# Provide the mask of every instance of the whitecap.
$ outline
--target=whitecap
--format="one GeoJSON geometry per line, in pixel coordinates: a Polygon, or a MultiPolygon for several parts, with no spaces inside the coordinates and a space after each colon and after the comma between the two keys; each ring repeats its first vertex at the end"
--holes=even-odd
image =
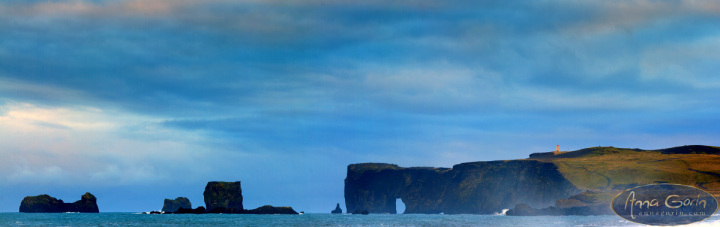
{"type": "Polygon", "coordinates": [[[502,209],[502,211],[500,212],[495,212],[494,215],[496,215],[505,216],[507,211],[510,209],[502,209]]]}

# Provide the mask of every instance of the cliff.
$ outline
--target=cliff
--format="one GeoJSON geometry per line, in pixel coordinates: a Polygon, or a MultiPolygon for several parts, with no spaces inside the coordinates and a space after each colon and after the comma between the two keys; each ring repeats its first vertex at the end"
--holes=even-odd
{"type": "Polygon", "coordinates": [[[615,213],[609,208],[611,204],[607,203],[603,203],[601,204],[595,204],[583,206],[572,207],[564,208],[560,208],[551,206],[546,208],[538,209],[533,208],[526,204],[517,204],[514,208],[507,211],[505,215],[512,216],[557,216],[580,215],[612,215],[615,213]]]}
{"type": "Polygon", "coordinates": [[[71,203],[65,203],[61,200],[59,200],[46,194],[35,196],[28,196],[23,199],[19,208],[19,212],[30,213],[56,213],[69,212],[92,213],[99,213],[99,208],[98,208],[95,196],[88,192],[81,196],[81,200],[71,203]]]}
{"type": "Polygon", "coordinates": [[[567,199],[560,199],[556,200],[555,205],[539,209],[534,208],[527,204],[517,204],[514,208],[507,211],[505,215],[512,216],[536,216],[540,215],[553,216],[578,215],[613,215],[614,213],[611,208],[610,203],[615,194],[609,193],[598,193],[590,191],[586,191],[572,196],[567,199]]]}
{"type": "Polygon", "coordinates": [[[184,197],[176,197],[178,198],[172,200],[168,199],[164,199],[164,204],[162,210],[164,212],[176,212],[180,208],[188,209],[192,209],[192,206],[188,198],[184,197]]]}
{"type": "Polygon", "coordinates": [[[693,145],[654,150],[649,150],[606,147],[597,147],[565,152],[532,153],[529,159],[464,163],[456,165],[451,169],[422,167],[403,168],[392,164],[373,163],[353,164],[348,166],[345,182],[345,198],[348,211],[366,210],[372,213],[396,213],[395,200],[399,197],[406,206],[405,213],[490,214],[513,207],[517,215],[605,214],[612,196],[628,188],[653,183],[671,183],[694,186],[707,191],[716,196],[720,195],[720,147],[693,145]],[[591,195],[599,200],[593,201],[585,200],[591,195]]]}
{"type": "Polygon", "coordinates": [[[241,184],[240,180],[235,182],[208,182],[205,188],[204,195],[205,206],[208,213],[244,213],[241,184]]]}
{"type": "Polygon", "coordinates": [[[371,163],[349,165],[345,185],[346,210],[366,210],[372,213],[396,213],[395,200],[399,197],[406,206],[405,213],[435,213],[458,214],[462,213],[477,214],[491,214],[519,203],[526,203],[539,207],[551,205],[557,198],[566,198],[580,191],[562,176],[554,164],[535,160],[514,160],[509,161],[475,162],[456,165],[451,169],[443,168],[429,168],[425,167],[403,168],[391,164],[371,163]]]}

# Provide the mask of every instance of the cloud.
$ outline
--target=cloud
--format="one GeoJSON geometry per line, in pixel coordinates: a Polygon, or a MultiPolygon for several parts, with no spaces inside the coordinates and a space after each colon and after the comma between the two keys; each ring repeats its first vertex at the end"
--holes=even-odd
{"type": "MultiPolygon", "coordinates": [[[[663,28],[666,18],[695,18],[689,13],[713,7],[697,7],[695,2],[675,4],[639,1],[623,4],[590,3],[554,4],[545,2],[519,6],[520,15],[507,13],[508,4],[492,5],[482,10],[490,16],[480,13],[456,13],[457,6],[442,3],[437,7],[418,8],[423,2],[406,3],[411,9],[381,5],[372,1],[353,8],[347,4],[263,2],[241,2],[216,1],[201,3],[186,1],[131,1],[109,2],[61,1],[24,5],[35,11],[46,10],[28,17],[49,15],[56,9],[59,18],[82,17],[64,24],[65,29],[45,30],[52,21],[37,23],[31,20],[9,25],[8,44],[24,43],[31,46],[42,43],[52,48],[38,52],[18,49],[21,45],[7,45],[3,68],[5,79],[38,87],[36,81],[49,81],[55,88],[79,92],[85,96],[74,99],[119,102],[126,108],[156,113],[177,110],[182,106],[208,107],[217,101],[242,105],[291,99],[293,103],[315,103],[334,89],[303,78],[318,75],[329,75],[337,80],[354,80],[365,77],[391,80],[398,76],[385,74],[406,74],[410,71],[435,71],[414,81],[441,82],[464,74],[494,74],[499,85],[481,81],[475,86],[488,85],[497,91],[492,93],[485,87],[465,87],[450,98],[435,90],[410,89],[404,84],[383,88],[397,101],[390,106],[414,108],[419,104],[449,105],[446,100],[477,100],[490,97],[508,97],[513,89],[543,85],[557,89],[603,93],[621,88],[626,93],[630,90],[651,91],[658,86],[670,86],[668,81],[643,81],[636,63],[643,60],[637,53],[666,45],[668,40],[645,39],[650,42],[633,42],[619,30],[609,30],[603,36],[587,31],[578,32],[589,36],[576,36],[562,31],[575,28],[616,27],[628,22],[640,33],[658,26],[663,28]],[[357,73],[370,65],[382,72],[357,73]],[[35,30],[36,34],[15,32],[20,27],[35,30]],[[617,19],[616,13],[638,19],[617,19]],[[95,59],[92,68],[85,65],[86,59],[95,59]],[[426,67],[443,61],[443,68],[426,67]],[[86,19],[87,14],[99,14],[100,18],[86,19]],[[676,9],[678,13],[663,17],[670,9],[676,9]],[[150,11],[148,18],[134,13],[150,11]],[[355,69],[340,73],[337,68],[355,69]],[[552,15],[543,13],[558,7],[552,15]],[[297,97],[298,92],[309,95],[297,97]]],[[[25,98],[43,93],[23,89],[19,95],[25,98]]],[[[3,6],[9,11],[20,6],[16,5],[3,6]]],[[[685,43],[678,39],[680,48],[685,43]]],[[[195,111],[201,108],[183,108],[195,111]]]]}
{"type": "Polygon", "coordinates": [[[145,118],[125,116],[117,117],[113,115],[118,113],[107,113],[97,109],[87,108],[45,108],[25,103],[11,103],[4,106],[7,110],[7,115],[0,117],[0,124],[4,125],[0,131],[2,146],[0,152],[4,158],[2,174],[10,184],[24,183],[29,184],[76,184],[81,181],[85,184],[120,184],[169,180],[165,176],[169,175],[169,171],[179,171],[173,164],[184,163],[188,165],[195,155],[187,149],[198,149],[186,143],[192,142],[188,138],[162,130],[145,129],[150,131],[126,131],[126,125],[153,120],[145,118]],[[122,139],[122,133],[153,133],[164,134],[160,140],[136,140],[122,139]],[[156,166],[163,166],[161,170],[155,170],[156,166]],[[175,139],[184,139],[184,142],[176,142],[175,139]]]}
{"type": "MultiPolygon", "coordinates": [[[[445,166],[467,161],[524,158],[529,153],[551,150],[555,144],[572,149],[601,145],[649,148],[698,143],[711,145],[717,133],[707,128],[718,123],[717,66],[719,4],[712,1],[628,1],[596,2],[560,1],[507,2],[369,1],[184,1],[157,0],[95,1],[69,0],[65,1],[6,1],[0,4],[0,149],[0,171],[8,184],[51,185],[62,182],[109,187],[169,188],[164,182],[201,184],[209,180],[239,179],[257,184],[247,188],[261,199],[279,199],[272,193],[314,199],[332,204],[340,200],[344,166],[358,162],[398,162],[402,165],[445,166]],[[288,193],[276,188],[281,183],[304,189],[288,193]],[[309,195],[318,188],[323,195],[309,195]]],[[[302,206],[319,206],[320,202],[307,203],[302,206]]]]}
{"type": "MultiPolygon", "coordinates": [[[[681,106],[696,106],[679,101],[711,94],[706,91],[715,86],[711,53],[717,48],[712,22],[716,19],[717,3],[702,1],[657,2],[653,1],[602,2],[544,1],[524,4],[483,2],[463,4],[418,1],[387,4],[377,1],[357,3],[316,1],[302,2],[266,1],[92,1],[14,2],[0,5],[4,21],[0,26],[4,39],[0,46],[0,94],[10,100],[54,106],[74,105],[158,117],[164,126],[181,129],[253,133],[272,124],[325,129],[356,128],[351,119],[377,126],[385,123],[422,121],[426,115],[487,116],[511,112],[632,112],[644,109],[663,111],[681,106]],[[678,28],[688,33],[673,35],[678,28]],[[389,114],[399,114],[396,118],[382,117],[389,114]]],[[[51,126],[49,121],[39,121],[39,125],[51,126]]],[[[74,126],[52,122],[58,126],[74,126]]]]}
{"type": "Polygon", "coordinates": [[[413,110],[438,111],[468,108],[473,109],[498,100],[502,89],[502,77],[496,73],[479,71],[464,70],[452,67],[438,69],[418,67],[419,68],[394,71],[374,70],[365,77],[362,86],[375,102],[388,108],[412,108],[413,110]]]}
{"type": "Polygon", "coordinates": [[[685,84],[687,86],[700,89],[712,89],[720,87],[720,81],[714,76],[710,72],[718,70],[718,66],[714,62],[720,60],[715,53],[720,49],[720,40],[716,36],[703,38],[681,45],[676,44],[648,49],[644,53],[641,65],[643,73],[641,74],[644,80],[666,80],[675,83],[685,84]]]}
{"type": "MultiPolygon", "coordinates": [[[[67,1],[38,1],[12,2],[8,4],[4,4],[0,10],[6,10],[14,16],[48,17],[61,16],[84,16],[101,17],[125,15],[128,16],[140,16],[161,15],[173,12],[184,7],[190,7],[199,4],[195,1],[175,0],[177,1],[157,0],[152,0],[142,1],[136,0],[114,1],[95,1],[69,0],[67,1]]],[[[205,4],[219,1],[204,1],[205,4]]]]}

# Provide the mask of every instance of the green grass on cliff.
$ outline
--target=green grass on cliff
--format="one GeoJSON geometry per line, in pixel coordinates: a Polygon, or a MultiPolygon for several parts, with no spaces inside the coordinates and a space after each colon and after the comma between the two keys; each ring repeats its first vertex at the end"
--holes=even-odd
{"type": "Polygon", "coordinates": [[[561,154],[552,159],[545,160],[555,163],[561,173],[570,181],[579,188],[587,190],[605,191],[612,190],[620,190],[639,185],[664,182],[696,186],[715,195],[720,195],[720,154],[720,148],[707,146],[688,146],[658,150],[627,149],[610,147],[601,147],[589,148],[561,154]]]}
{"type": "Polygon", "coordinates": [[[350,164],[348,168],[353,170],[353,172],[377,171],[380,171],[386,169],[397,169],[401,168],[399,166],[394,164],[378,163],[360,163],[358,164],[350,164]]]}

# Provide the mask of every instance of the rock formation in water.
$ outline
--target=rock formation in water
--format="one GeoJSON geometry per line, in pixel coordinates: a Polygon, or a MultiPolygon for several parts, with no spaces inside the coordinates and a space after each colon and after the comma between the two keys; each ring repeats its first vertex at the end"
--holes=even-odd
{"type": "Polygon", "coordinates": [[[205,206],[208,213],[244,213],[243,204],[243,198],[240,180],[235,182],[208,182],[205,188],[204,195],[205,206]]]}
{"type": "Polygon", "coordinates": [[[342,210],[339,205],[339,204],[338,202],[335,209],[330,212],[333,214],[342,214],[343,211],[342,210]]]}
{"type": "Polygon", "coordinates": [[[243,209],[243,199],[241,185],[241,181],[235,182],[208,182],[208,183],[203,194],[207,213],[223,213],[246,214],[299,214],[290,207],[276,207],[267,205],[250,210],[243,209]]]}
{"type": "Polygon", "coordinates": [[[28,196],[23,199],[19,208],[19,212],[32,213],[55,213],[66,212],[64,204],[62,200],[57,200],[57,199],[46,194],[35,196],[28,196]]]}
{"type": "Polygon", "coordinates": [[[195,209],[189,208],[180,207],[179,209],[174,212],[170,212],[170,213],[181,214],[202,214],[206,213],[206,209],[202,206],[200,206],[195,209]]]}
{"type": "Polygon", "coordinates": [[[66,204],[67,212],[93,213],[99,213],[99,209],[97,205],[97,200],[95,196],[88,192],[87,192],[81,196],[81,200],[75,202],[70,204],[66,204]]]}
{"type": "Polygon", "coordinates": [[[452,169],[419,167],[411,168],[403,168],[390,164],[369,163],[349,165],[345,185],[346,210],[366,210],[372,213],[396,213],[396,199],[400,198],[406,207],[405,213],[418,213],[435,214],[439,213],[452,214],[468,213],[473,214],[492,214],[506,208],[510,208],[519,203],[527,203],[540,207],[551,205],[558,198],[565,198],[580,191],[563,177],[552,163],[547,163],[534,160],[515,160],[509,161],[475,162],[455,165],[452,169]]]}
{"type": "Polygon", "coordinates": [[[19,208],[19,212],[30,213],[56,213],[69,212],[92,213],[99,213],[99,209],[97,205],[97,200],[95,196],[88,192],[81,196],[81,200],[71,203],[65,203],[61,200],[59,200],[46,194],[37,196],[28,196],[23,199],[19,208]]]}
{"type": "Polygon", "coordinates": [[[172,200],[170,199],[166,199],[165,198],[163,207],[161,211],[166,212],[176,212],[180,208],[188,209],[192,209],[192,207],[191,203],[188,198],[184,197],[176,197],[178,198],[172,200]]]}
{"type": "Polygon", "coordinates": [[[172,214],[192,214],[215,213],[242,214],[298,214],[292,207],[276,207],[267,205],[250,210],[243,209],[243,201],[241,181],[235,182],[208,182],[206,186],[203,194],[206,207],[201,206],[192,210],[190,202],[186,197],[179,197],[174,200],[165,199],[165,203],[163,208],[163,212],[154,211],[145,213],[152,214],[159,214],[163,213],[172,214]]]}
{"type": "Polygon", "coordinates": [[[298,214],[293,208],[289,207],[275,207],[270,205],[266,205],[250,210],[245,210],[246,215],[247,214],[298,214]]]}

